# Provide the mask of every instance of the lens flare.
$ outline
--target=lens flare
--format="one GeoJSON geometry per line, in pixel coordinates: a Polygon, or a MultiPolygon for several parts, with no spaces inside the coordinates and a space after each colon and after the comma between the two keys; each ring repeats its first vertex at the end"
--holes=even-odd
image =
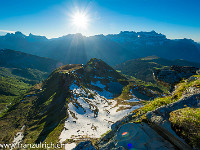
{"type": "Polygon", "coordinates": [[[131,150],[136,150],[130,142],[128,145],[128,149],[131,150]]]}
{"type": "Polygon", "coordinates": [[[122,133],[123,138],[124,137],[128,135],[128,132],[123,132],[125,133],[122,133]]]}

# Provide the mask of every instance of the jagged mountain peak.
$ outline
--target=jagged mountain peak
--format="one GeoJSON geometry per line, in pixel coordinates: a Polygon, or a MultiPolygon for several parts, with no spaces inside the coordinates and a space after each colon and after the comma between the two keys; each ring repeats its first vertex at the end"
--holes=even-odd
{"type": "Polygon", "coordinates": [[[27,36],[25,35],[21,32],[19,31],[14,32],[16,33],[8,33],[4,36],[6,37],[10,37],[13,38],[11,37],[18,38],[25,38],[27,36]]]}
{"type": "Polygon", "coordinates": [[[17,32],[16,30],[15,35],[24,35],[22,32],[18,31],[17,32]]]}
{"type": "Polygon", "coordinates": [[[94,72],[92,73],[96,72],[97,74],[97,68],[98,69],[101,69],[101,70],[98,70],[98,71],[102,71],[102,70],[103,69],[107,71],[110,69],[111,71],[112,69],[112,68],[100,59],[94,58],[93,58],[89,60],[84,67],[84,70],[87,72],[94,72]]]}
{"type": "Polygon", "coordinates": [[[93,67],[97,65],[103,65],[106,66],[104,65],[108,66],[105,62],[100,59],[95,58],[91,58],[86,65],[87,66],[93,67]]]}
{"type": "Polygon", "coordinates": [[[66,80],[70,79],[71,83],[69,84],[74,83],[79,86],[83,86],[90,89],[95,90],[99,92],[101,96],[103,96],[107,98],[112,98],[120,95],[122,91],[123,86],[127,85],[127,83],[126,78],[116,71],[102,60],[94,58],[92,58],[86,65],[80,64],[70,64],[62,66],[54,71],[49,77],[47,81],[51,79],[52,78],[56,79],[54,78],[60,77],[66,81],[66,80]]]}
{"type": "Polygon", "coordinates": [[[95,58],[91,58],[93,59],[90,59],[86,65],[84,66],[84,70],[89,73],[90,73],[90,75],[101,78],[108,78],[112,79],[110,78],[119,79],[125,79],[125,77],[120,74],[110,66],[106,63],[100,59],[95,58]]]}
{"type": "Polygon", "coordinates": [[[33,42],[39,40],[47,40],[47,38],[45,36],[35,35],[31,33],[30,32],[29,36],[26,37],[33,42]]]}
{"type": "Polygon", "coordinates": [[[100,58],[104,60],[111,65],[115,65],[131,59],[153,55],[169,59],[182,59],[199,62],[199,44],[193,41],[187,39],[179,40],[175,40],[167,39],[165,35],[158,33],[154,31],[150,32],[143,32],[125,31],[118,34],[113,34],[93,36],[86,37],[86,36],[79,34],[71,34],[61,37],[57,38],[49,39],[43,36],[29,35],[22,35],[22,33],[10,33],[5,36],[0,36],[0,48],[7,48],[19,50],[30,53],[55,59],[61,61],[65,64],[74,63],[74,64],[81,63],[87,63],[88,58],[92,58],[96,57],[100,58]]]}

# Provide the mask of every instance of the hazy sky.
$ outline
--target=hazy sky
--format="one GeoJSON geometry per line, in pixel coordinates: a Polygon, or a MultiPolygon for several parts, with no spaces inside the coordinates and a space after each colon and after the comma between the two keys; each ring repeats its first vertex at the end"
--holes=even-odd
{"type": "Polygon", "coordinates": [[[5,32],[20,31],[25,34],[29,34],[30,33],[38,35],[44,35],[50,38],[62,36],[71,33],[75,33],[79,32],[87,36],[97,34],[103,34],[118,33],[125,30],[138,31],[149,31],[154,30],[157,32],[165,34],[169,38],[191,38],[200,43],[200,0],[0,0],[0,35],[5,34],[5,32]],[[87,27],[79,29],[72,23],[72,19],[75,13],[78,12],[83,13],[88,19],[87,27]]]}

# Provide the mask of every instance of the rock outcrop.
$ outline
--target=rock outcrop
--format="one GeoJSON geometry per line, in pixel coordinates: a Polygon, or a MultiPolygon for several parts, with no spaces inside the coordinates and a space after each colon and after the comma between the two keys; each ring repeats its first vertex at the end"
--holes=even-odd
{"type": "MultiPolygon", "coordinates": [[[[188,145],[188,140],[186,144],[186,142],[178,132],[172,128],[173,124],[169,121],[170,113],[175,111],[186,107],[193,108],[200,108],[200,99],[199,76],[192,76],[197,73],[198,68],[192,67],[187,67],[173,66],[168,69],[162,70],[155,73],[155,77],[161,82],[173,86],[184,78],[188,78],[183,83],[176,85],[176,90],[172,94],[166,98],[166,104],[165,99],[158,99],[154,101],[158,103],[160,102],[165,104],[158,104],[160,105],[155,104],[155,108],[149,109],[149,111],[140,112],[140,109],[136,110],[120,120],[114,123],[111,127],[111,131],[101,138],[95,143],[96,148],[102,150],[121,150],[136,149],[147,150],[145,149],[154,150],[159,150],[178,149],[191,150],[193,145],[188,145]],[[168,102],[169,98],[171,100],[168,102]]],[[[153,105],[148,107],[154,107],[153,105]]]]}
{"type": "Polygon", "coordinates": [[[200,107],[200,94],[197,90],[193,90],[191,94],[188,90],[187,95],[183,96],[180,100],[174,103],[159,108],[154,111],[150,112],[147,113],[146,116],[148,120],[156,132],[157,131],[158,133],[162,133],[162,136],[166,138],[164,139],[167,139],[175,145],[180,149],[183,149],[188,150],[192,149],[189,145],[184,142],[184,140],[179,137],[173,130],[169,121],[169,117],[170,112],[180,109],[187,107],[185,106],[197,108],[200,107]],[[198,94],[192,94],[193,92],[198,94]]]}
{"type": "Polygon", "coordinates": [[[157,133],[149,126],[145,123],[140,124],[130,123],[129,123],[124,125],[118,130],[116,139],[117,139],[116,145],[117,147],[121,146],[125,148],[126,149],[146,149],[155,150],[153,149],[160,150],[166,150],[170,149],[172,150],[176,148],[170,143],[163,138],[157,133]]]}
{"type": "Polygon", "coordinates": [[[109,149],[116,150],[136,149],[147,150],[145,149],[154,150],[168,150],[168,149],[172,150],[176,149],[172,144],[163,138],[157,133],[148,125],[145,123],[140,124],[132,123],[129,123],[122,125],[117,131],[111,140],[107,143],[103,145],[101,145],[100,150],[111,150],[109,149]]]}
{"type": "MultiPolygon", "coordinates": [[[[133,117],[134,113],[130,114],[118,121],[112,125],[112,130],[98,141],[95,145],[101,150],[116,150],[121,149],[119,150],[132,149],[140,149],[144,150],[149,149],[163,149],[178,149],[191,150],[192,148],[179,136],[177,134],[172,128],[172,126],[169,120],[170,116],[170,113],[176,110],[182,109],[186,107],[195,108],[200,108],[200,89],[195,86],[189,86],[183,91],[182,95],[179,100],[173,103],[160,107],[153,111],[151,111],[146,114],[146,118],[145,122],[139,123],[130,123],[135,121],[133,117]]],[[[190,77],[190,78],[184,81],[189,83],[197,80],[199,79],[190,77]]]]}
{"type": "Polygon", "coordinates": [[[191,76],[196,74],[198,69],[199,68],[187,66],[171,66],[170,68],[166,69],[160,69],[154,70],[153,74],[156,81],[160,82],[166,85],[173,86],[177,83],[181,81],[184,78],[189,78],[191,76]]]}

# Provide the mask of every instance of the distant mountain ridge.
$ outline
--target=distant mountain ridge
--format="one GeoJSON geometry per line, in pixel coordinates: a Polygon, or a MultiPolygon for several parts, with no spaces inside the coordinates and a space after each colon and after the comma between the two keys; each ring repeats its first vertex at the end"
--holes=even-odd
{"type": "Polygon", "coordinates": [[[0,49],[0,67],[13,68],[19,68],[23,69],[28,68],[36,69],[41,71],[52,72],[55,68],[59,67],[59,61],[54,60],[49,58],[41,57],[34,55],[29,54],[18,51],[7,49],[0,49]]]}
{"type": "Polygon", "coordinates": [[[174,60],[170,60],[162,58],[155,56],[150,56],[141,58],[135,59],[133,59],[117,65],[114,68],[117,70],[122,71],[120,72],[126,75],[131,76],[132,76],[143,81],[150,82],[155,82],[153,75],[154,70],[157,69],[164,68],[168,68],[173,65],[184,66],[191,66],[195,67],[200,68],[200,63],[195,63],[180,59],[174,60]]]}
{"type": "Polygon", "coordinates": [[[110,65],[115,65],[131,59],[149,56],[154,55],[168,59],[184,59],[189,61],[193,61],[200,62],[199,58],[200,56],[200,44],[195,42],[190,39],[181,39],[173,40],[167,39],[165,35],[154,32],[156,31],[146,32],[123,31],[118,34],[98,35],[87,37],[80,34],[71,34],[61,37],[57,38],[49,39],[43,36],[38,36],[31,34],[27,36],[19,32],[14,33],[9,33],[4,36],[0,36],[0,48],[6,48],[13,49],[28,53],[34,54],[40,56],[52,58],[62,62],[65,64],[85,64],[89,59],[93,58],[97,58],[101,59],[105,61],[110,65]]]}

